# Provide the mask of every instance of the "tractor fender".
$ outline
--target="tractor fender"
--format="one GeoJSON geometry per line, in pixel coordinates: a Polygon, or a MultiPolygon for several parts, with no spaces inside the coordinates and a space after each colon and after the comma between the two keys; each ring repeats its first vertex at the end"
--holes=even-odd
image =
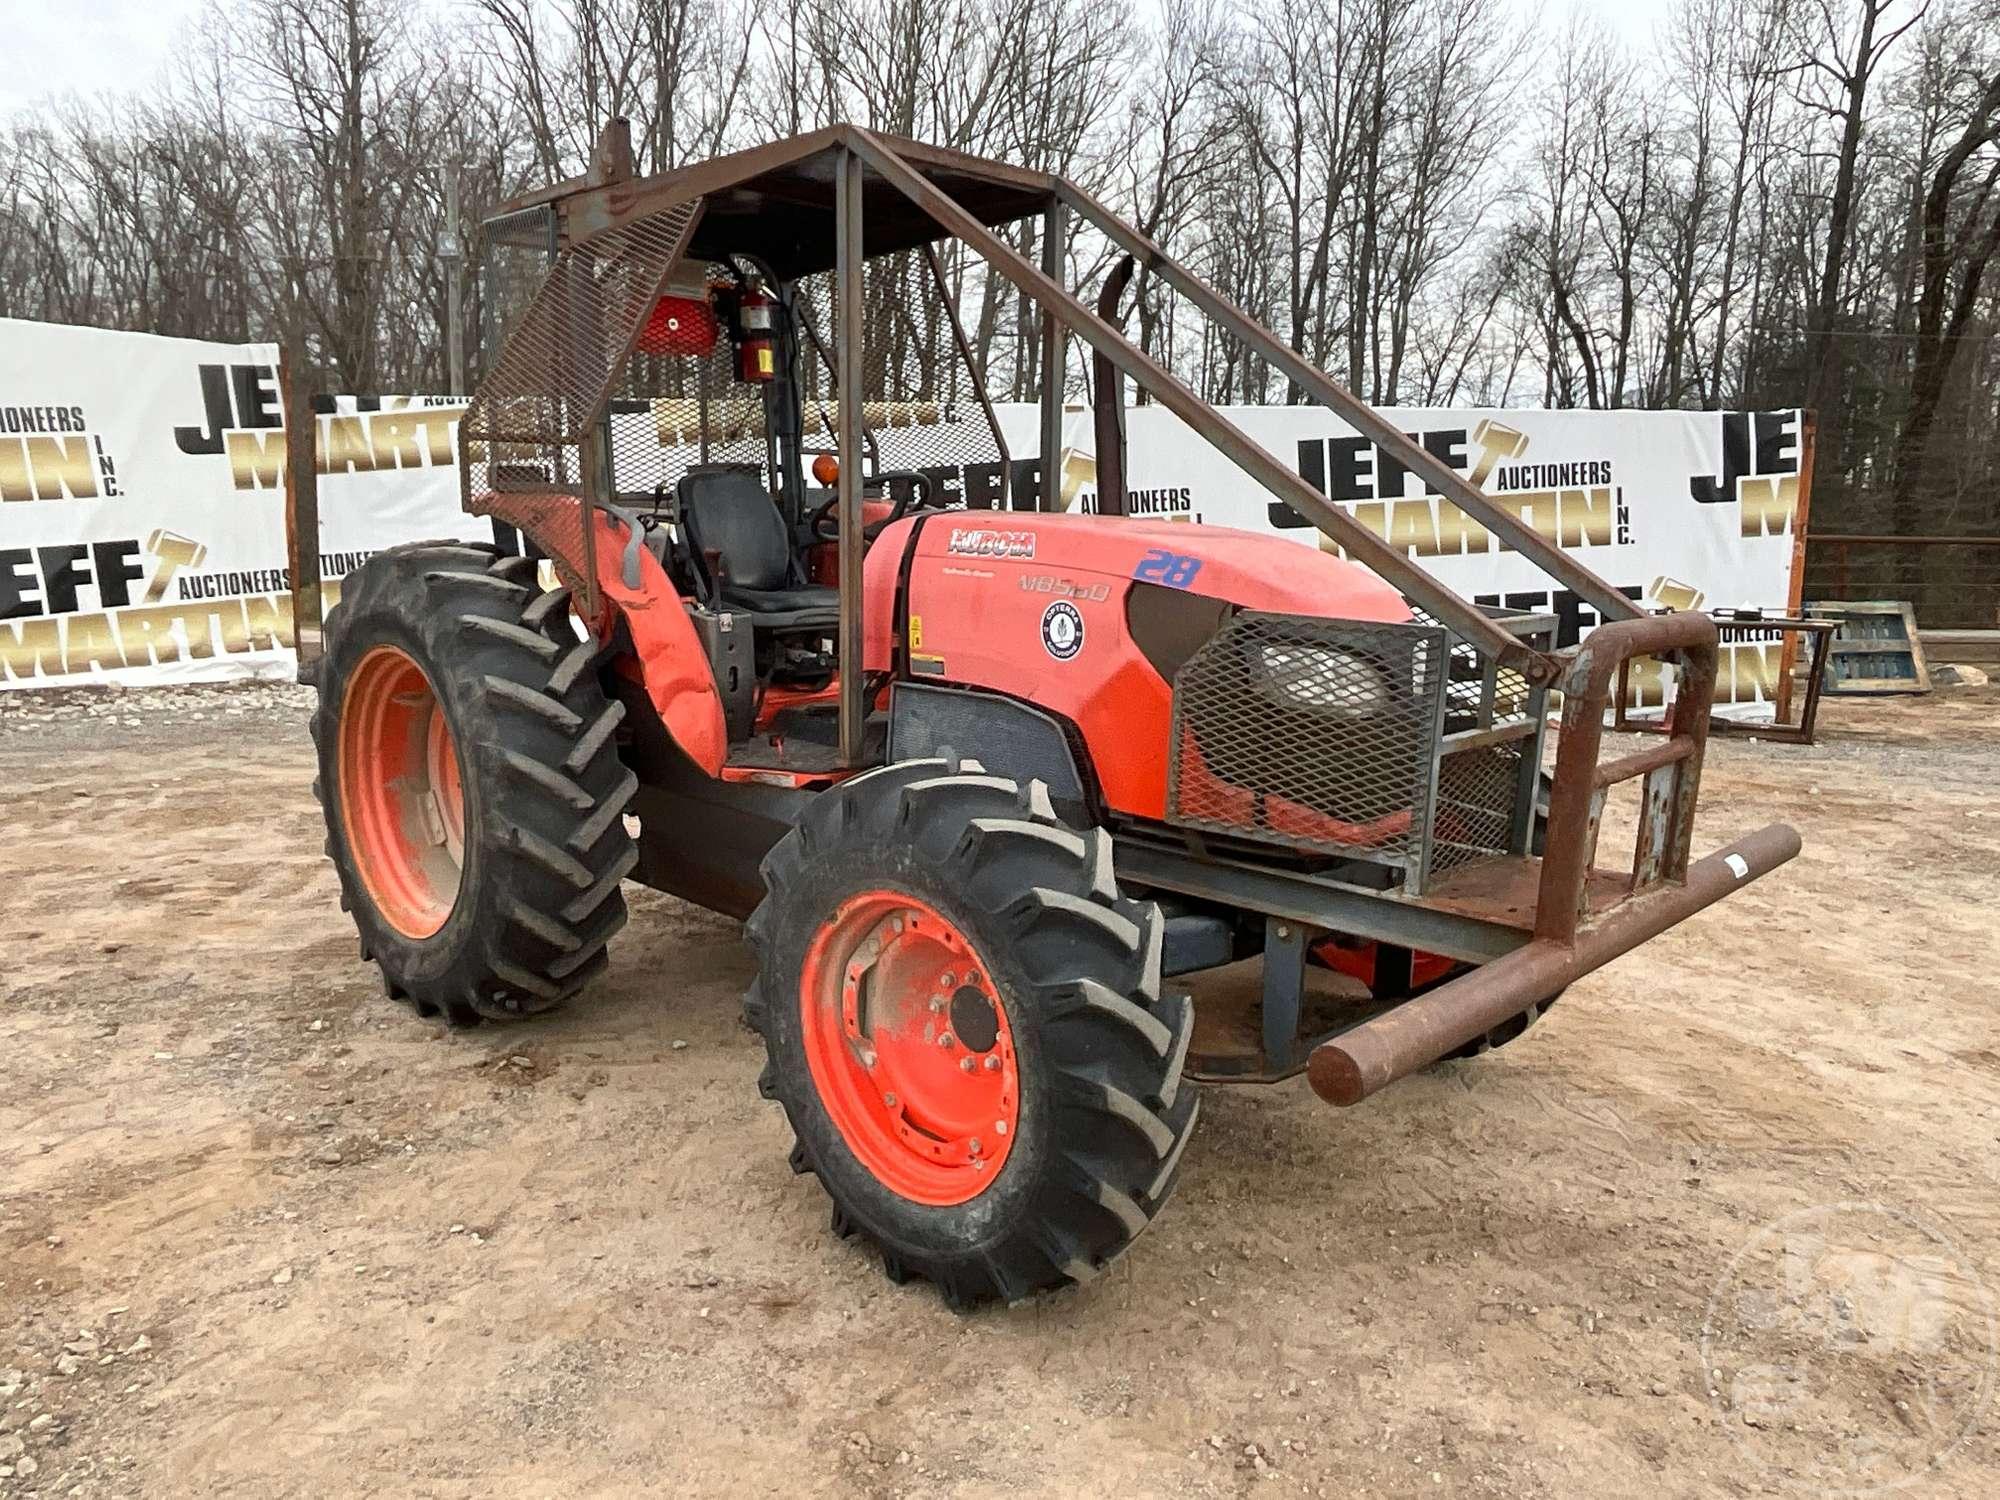
{"type": "MultiPolygon", "coordinates": [[[[635,521],[619,513],[591,509],[594,574],[601,606],[598,618],[584,622],[599,641],[609,640],[622,617],[633,645],[627,673],[637,678],[676,745],[710,777],[719,777],[729,742],[724,712],[705,649],[687,616],[684,601],[657,558],[641,541],[635,521]]],[[[521,530],[555,564],[565,583],[576,589],[582,575],[578,553],[577,498],[566,494],[486,493],[467,508],[475,514],[491,514],[521,530]]]]}
{"type": "Polygon", "coordinates": [[[606,606],[625,621],[638,671],[648,697],[680,749],[709,776],[719,776],[727,754],[728,738],[724,711],[706,652],[687,614],[683,600],[652,551],[640,543],[635,522],[592,509],[597,589],[606,606]]]}

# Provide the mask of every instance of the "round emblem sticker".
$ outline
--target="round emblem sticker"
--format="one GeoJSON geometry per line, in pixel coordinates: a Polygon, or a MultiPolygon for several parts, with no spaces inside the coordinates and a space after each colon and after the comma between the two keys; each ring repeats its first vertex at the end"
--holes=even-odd
{"type": "Polygon", "coordinates": [[[1042,616],[1041,635],[1044,646],[1052,658],[1067,662],[1078,654],[1084,642],[1084,620],[1075,606],[1066,601],[1058,601],[1049,605],[1042,616]]]}

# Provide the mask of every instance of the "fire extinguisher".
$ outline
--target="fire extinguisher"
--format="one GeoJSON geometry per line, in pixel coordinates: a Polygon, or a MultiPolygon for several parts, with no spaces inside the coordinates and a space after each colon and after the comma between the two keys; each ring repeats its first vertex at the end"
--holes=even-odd
{"type": "Polygon", "coordinates": [[[775,379],[777,374],[775,343],[775,303],[772,297],[760,289],[746,288],[738,296],[734,324],[738,357],[738,379],[747,383],[763,383],[775,379]]]}

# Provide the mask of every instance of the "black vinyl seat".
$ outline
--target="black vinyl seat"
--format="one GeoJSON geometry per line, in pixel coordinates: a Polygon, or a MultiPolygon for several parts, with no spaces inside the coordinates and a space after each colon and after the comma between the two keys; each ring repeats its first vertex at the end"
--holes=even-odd
{"type": "Polygon", "coordinates": [[[694,468],[679,481],[678,492],[680,522],[693,566],[722,606],[748,616],[754,628],[793,630],[832,628],[837,625],[839,595],[836,589],[808,584],[800,577],[785,519],[754,473],[744,468],[694,468]],[[711,551],[719,556],[721,576],[720,589],[708,574],[706,558],[711,551]]]}
{"type": "Polygon", "coordinates": [[[782,590],[760,590],[736,586],[732,581],[725,584],[722,593],[724,603],[755,612],[813,611],[822,610],[837,612],[839,593],[837,589],[818,585],[804,585],[782,590]]]}

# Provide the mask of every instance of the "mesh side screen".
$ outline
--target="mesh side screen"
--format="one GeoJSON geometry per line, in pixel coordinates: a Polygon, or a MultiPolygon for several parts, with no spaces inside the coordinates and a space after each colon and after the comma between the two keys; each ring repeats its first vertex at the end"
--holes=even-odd
{"type": "MultiPolygon", "coordinates": [[[[1528,740],[1448,754],[1441,760],[1431,862],[1432,874],[1441,874],[1473,861],[1509,853],[1521,763],[1528,740]]],[[[1445,733],[1526,723],[1532,704],[1528,680],[1514,667],[1499,666],[1467,644],[1453,644],[1445,716],[1445,733]]]]}
{"type": "Polygon", "coordinates": [[[1434,876],[1479,860],[1509,853],[1521,762],[1528,740],[1445,755],[1440,764],[1431,864],[1434,876]]]}
{"type": "MultiPolygon", "coordinates": [[[[699,216],[698,199],[562,249],[483,378],[462,420],[465,507],[474,514],[493,514],[515,526],[539,528],[544,536],[572,535],[577,558],[590,557],[587,498],[610,477],[596,474],[597,421],[621,375],[626,354],[653,311],[661,287],[699,216]]],[[[595,601],[594,579],[569,577],[592,606],[595,601]]]]}
{"type": "MultiPolygon", "coordinates": [[[[680,351],[636,349],[621,372],[609,413],[610,487],[619,503],[648,513],[673,493],[682,477],[696,465],[731,464],[749,466],[767,490],[777,487],[777,477],[770,472],[768,422],[762,385],[740,381],[736,348],[710,309],[708,320],[680,351]]],[[[733,283],[736,275],[727,265],[698,265],[678,267],[670,295],[705,299],[711,288],[733,283]]]]}
{"type": "Polygon", "coordinates": [[[465,415],[468,436],[501,442],[578,443],[609,393],[625,355],[652,310],[659,291],[699,212],[699,200],[692,201],[564,249],[504,346],[465,415]]]}
{"type": "MultiPolygon", "coordinates": [[[[918,474],[940,503],[985,508],[997,507],[1002,490],[1002,453],[980,400],[985,372],[968,370],[927,252],[921,249],[878,257],[864,264],[862,281],[863,477],[891,476],[884,487],[897,496],[910,484],[902,475],[918,474]]],[[[836,453],[839,394],[833,368],[837,330],[834,275],[825,273],[802,279],[797,288],[802,444],[811,489],[810,465],[816,455],[836,453]]],[[[948,288],[952,285],[950,268],[938,261],[948,288]]]]}
{"type": "Polygon", "coordinates": [[[1430,824],[1430,768],[1444,676],[1445,632],[1415,625],[1378,625],[1244,611],[1237,615],[1185,663],[1175,680],[1167,817],[1175,823],[1265,842],[1403,864],[1415,862],[1430,824]]]}
{"type": "Polygon", "coordinates": [[[546,204],[490,220],[480,228],[479,347],[474,380],[483,378],[504,342],[532,302],[555,257],[555,212],[546,204]]]}
{"type": "MultiPolygon", "coordinates": [[[[1473,862],[1510,853],[1522,759],[1534,740],[1524,740],[1448,753],[1440,761],[1429,870],[1434,877],[1473,862]]],[[[1444,711],[1445,735],[1528,723],[1536,701],[1527,678],[1515,667],[1500,665],[1476,647],[1453,636],[1450,644],[1444,711]]],[[[1417,617],[1429,621],[1427,612],[1416,610],[1417,617]]],[[[1529,645],[1545,646],[1547,642],[1530,639],[1529,645]]]]}

